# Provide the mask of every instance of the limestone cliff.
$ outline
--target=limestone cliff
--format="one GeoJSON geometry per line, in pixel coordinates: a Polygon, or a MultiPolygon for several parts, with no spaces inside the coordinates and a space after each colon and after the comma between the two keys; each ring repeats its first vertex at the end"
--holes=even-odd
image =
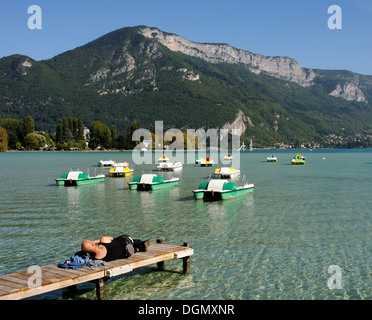
{"type": "Polygon", "coordinates": [[[183,38],[174,34],[165,33],[156,28],[142,27],[139,32],[147,38],[155,38],[162,44],[171,50],[181,52],[188,55],[199,58],[212,63],[241,63],[246,65],[253,72],[258,74],[262,72],[272,76],[297,83],[303,87],[311,86],[316,75],[313,70],[303,68],[293,59],[286,57],[268,57],[232,47],[226,44],[212,44],[196,43],[183,38]]]}
{"type": "Polygon", "coordinates": [[[363,92],[359,89],[357,85],[353,83],[344,83],[346,84],[338,83],[336,87],[330,94],[331,96],[340,97],[346,100],[350,101],[354,101],[365,102],[367,101],[363,92]]]}

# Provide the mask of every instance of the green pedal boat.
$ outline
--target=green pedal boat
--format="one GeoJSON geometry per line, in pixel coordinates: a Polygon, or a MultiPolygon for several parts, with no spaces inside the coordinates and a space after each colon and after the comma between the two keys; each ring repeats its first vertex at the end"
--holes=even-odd
{"type": "Polygon", "coordinates": [[[105,178],[105,175],[101,174],[98,175],[93,177],[89,176],[89,174],[76,170],[71,170],[67,173],[61,174],[61,178],[57,179],[55,179],[57,186],[77,186],[95,183],[99,182],[103,182],[105,178]]]}
{"type": "Polygon", "coordinates": [[[193,190],[194,197],[198,200],[202,199],[206,201],[217,200],[223,200],[235,198],[240,196],[247,195],[253,192],[254,188],[254,184],[250,183],[247,183],[242,186],[238,187],[237,188],[236,183],[232,183],[222,179],[212,179],[208,182],[202,182],[197,190],[193,190]]]}
{"type": "Polygon", "coordinates": [[[179,178],[172,178],[168,180],[164,180],[164,178],[156,175],[157,174],[144,174],[141,176],[134,176],[133,181],[128,183],[130,191],[131,190],[154,190],[166,188],[175,186],[179,184],[179,178]]]}

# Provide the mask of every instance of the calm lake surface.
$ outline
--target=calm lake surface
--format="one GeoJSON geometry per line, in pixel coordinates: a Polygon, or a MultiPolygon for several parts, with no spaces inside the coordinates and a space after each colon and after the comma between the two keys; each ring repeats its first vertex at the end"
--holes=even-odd
{"type": "MultiPolygon", "coordinates": [[[[278,158],[278,163],[267,163],[265,158],[275,151],[260,151],[240,153],[241,178],[256,185],[253,195],[220,202],[206,202],[194,200],[192,192],[202,181],[206,181],[216,167],[203,168],[193,164],[184,164],[182,172],[173,174],[181,178],[178,187],[150,192],[129,191],[127,183],[132,178],[109,178],[109,169],[96,167],[100,159],[133,162],[131,152],[52,152],[0,153],[0,275],[27,269],[31,265],[44,265],[61,261],[78,251],[83,239],[98,239],[101,235],[115,236],[126,233],[135,238],[156,240],[163,237],[166,242],[178,244],[188,241],[196,253],[191,258],[191,273],[186,275],[178,273],[182,270],[182,261],[165,261],[166,271],[156,271],[156,265],[142,268],[124,276],[118,277],[105,284],[105,298],[114,300],[145,299],[185,300],[200,299],[372,299],[372,150],[300,150],[306,157],[306,166],[289,165],[297,150],[281,150],[274,153],[278,158]],[[104,172],[107,176],[104,183],[77,187],[57,187],[54,180],[73,167],[92,174],[104,172]],[[327,272],[330,265],[340,266],[342,288],[330,290],[327,280],[333,275],[327,272]]],[[[82,284],[74,296],[63,290],[37,296],[32,299],[95,299],[95,285],[82,284]]],[[[133,165],[135,175],[156,168],[156,164],[133,165]]],[[[211,158],[218,162],[218,153],[212,153],[211,158]]]]}

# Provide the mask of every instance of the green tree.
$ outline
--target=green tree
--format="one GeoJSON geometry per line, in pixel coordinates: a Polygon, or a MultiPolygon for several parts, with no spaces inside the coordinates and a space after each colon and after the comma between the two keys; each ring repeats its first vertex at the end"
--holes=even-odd
{"type": "Polygon", "coordinates": [[[74,137],[74,140],[78,140],[77,127],[77,118],[68,117],[68,128],[69,128],[71,132],[73,137],[74,137]]]}
{"type": "Polygon", "coordinates": [[[46,135],[38,134],[40,133],[36,133],[34,134],[36,139],[38,140],[39,144],[38,143],[38,148],[42,148],[47,144],[47,140],[45,136],[46,135]]]}
{"type": "Polygon", "coordinates": [[[77,140],[84,140],[84,125],[82,120],[80,119],[78,119],[77,124],[77,140]]]}
{"type": "Polygon", "coordinates": [[[111,147],[116,148],[117,148],[117,129],[116,125],[112,124],[114,125],[111,125],[109,129],[110,129],[111,135],[111,147]]]}
{"type": "Polygon", "coordinates": [[[6,152],[8,149],[8,138],[6,129],[2,127],[0,127],[0,152],[6,152]]]}
{"type": "Polygon", "coordinates": [[[24,143],[25,147],[27,150],[31,150],[38,149],[39,147],[39,142],[34,133],[29,133],[24,139],[24,143]]]}
{"type": "Polygon", "coordinates": [[[32,117],[30,116],[26,116],[23,120],[23,133],[24,137],[28,135],[29,133],[33,133],[35,130],[34,121],[32,117]]]}
{"type": "Polygon", "coordinates": [[[16,146],[17,142],[23,142],[24,135],[23,134],[23,121],[21,120],[11,119],[7,118],[5,119],[1,119],[0,122],[0,126],[6,129],[8,138],[8,147],[11,149],[16,149],[16,146]]]}
{"type": "Polygon", "coordinates": [[[126,136],[125,138],[124,134],[119,134],[118,138],[117,136],[116,144],[116,148],[121,149],[125,149],[126,147],[127,142],[126,140],[126,136]]]}
{"type": "Polygon", "coordinates": [[[105,148],[109,148],[111,143],[111,132],[109,128],[104,124],[99,121],[95,121],[90,124],[90,134],[89,147],[93,149],[95,149],[100,146],[100,147],[105,148]]]}
{"type": "Polygon", "coordinates": [[[56,143],[63,143],[63,123],[62,119],[58,119],[56,133],[56,143]]]}
{"type": "Polygon", "coordinates": [[[132,141],[132,138],[134,131],[141,128],[141,125],[139,120],[136,120],[135,122],[134,120],[128,128],[127,131],[127,142],[126,149],[132,149],[136,146],[137,142],[136,141],[132,141]]]}
{"type": "MultiPolygon", "coordinates": [[[[69,117],[67,118],[58,119],[57,124],[55,140],[57,147],[65,149],[70,148],[66,145],[70,142],[69,146],[72,146],[77,143],[80,147],[82,141],[84,141],[84,125],[81,119],[69,117]]],[[[50,144],[47,142],[48,146],[50,144]]]]}
{"type": "Polygon", "coordinates": [[[111,148],[112,142],[112,138],[110,129],[106,126],[104,124],[104,133],[101,139],[102,146],[105,148],[111,148]]]}

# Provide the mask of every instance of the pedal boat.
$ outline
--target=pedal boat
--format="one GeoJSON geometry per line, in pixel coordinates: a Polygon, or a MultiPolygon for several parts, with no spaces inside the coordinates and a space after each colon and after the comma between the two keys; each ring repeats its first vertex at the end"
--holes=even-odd
{"type": "Polygon", "coordinates": [[[129,167],[129,165],[127,161],[126,161],[119,163],[115,163],[110,170],[110,177],[128,177],[132,175],[134,171],[133,169],[129,167]]]}
{"type": "Polygon", "coordinates": [[[272,155],[268,157],[267,158],[267,162],[277,162],[277,157],[273,155],[272,155]]]}
{"type": "Polygon", "coordinates": [[[297,154],[295,158],[292,159],[291,164],[294,165],[305,165],[306,161],[305,162],[305,157],[300,154],[297,154]]]}
{"type": "Polygon", "coordinates": [[[221,179],[212,179],[208,182],[202,182],[199,186],[199,188],[193,191],[194,196],[197,201],[203,199],[204,201],[223,200],[232,199],[241,196],[247,195],[253,193],[254,189],[254,184],[250,183],[247,183],[242,186],[237,187],[235,183],[228,182],[227,180],[221,179]]]}
{"type": "Polygon", "coordinates": [[[214,175],[223,179],[230,178],[234,178],[239,176],[240,174],[240,170],[228,167],[223,167],[215,169],[214,175]]]}
{"type": "Polygon", "coordinates": [[[164,180],[164,178],[156,175],[157,174],[144,174],[141,176],[134,176],[133,181],[128,183],[130,191],[131,190],[135,190],[144,191],[161,189],[176,186],[179,184],[179,178],[172,178],[168,180],[164,180]]]}
{"type": "Polygon", "coordinates": [[[55,180],[57,184],[57,186],[77,186],[95,183],[99,182],[103,182],[105,178],[105,175],[101,174],[91,177],[88,173],[84,173],[81,171],[76,170],[71,170],[67,173],[61,174],[61,178],[55,180]]]}

